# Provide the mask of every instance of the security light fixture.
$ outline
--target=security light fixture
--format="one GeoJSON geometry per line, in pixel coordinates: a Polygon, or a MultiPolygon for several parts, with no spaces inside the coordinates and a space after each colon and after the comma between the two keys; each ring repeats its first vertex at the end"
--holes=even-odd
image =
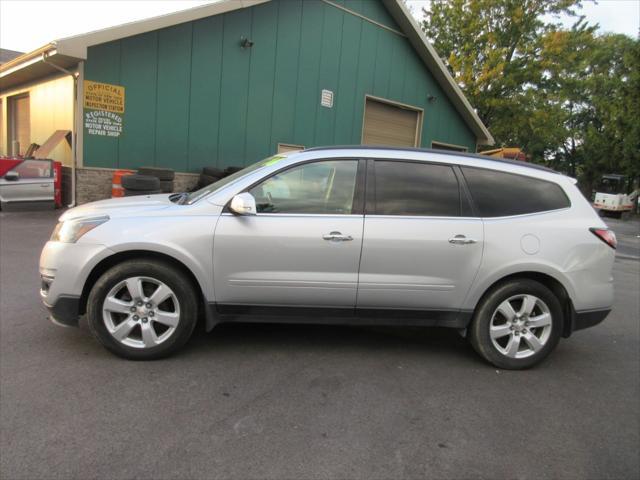
{"type": "Polygon", "coordinates": [[[240,45],[242,49],[251,48],[254,44],[254,42],[245,37],[241,37],[240,40],[240,45]]]}

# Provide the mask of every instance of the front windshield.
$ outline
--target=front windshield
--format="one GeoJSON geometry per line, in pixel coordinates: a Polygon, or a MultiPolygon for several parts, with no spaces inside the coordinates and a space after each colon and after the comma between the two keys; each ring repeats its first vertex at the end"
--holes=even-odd
{"type": "Polygon", "coordinates": [[[263,167],[272,165],[287,157],[280,155],[276,155],[262,160],[219,180],[196,191],[189,194],[184,203],[188,204],[192,204],[225,186],[231,183],[237,179],[246,175],[263,167]]]}
{"type": "Polygon", "coordinates": [[[603,176],[601,180],[600,185],[598,189],[599,192],[609,194],[613,194],[624,193],[624,179],[622,178],[607,176],[603,176]]]}

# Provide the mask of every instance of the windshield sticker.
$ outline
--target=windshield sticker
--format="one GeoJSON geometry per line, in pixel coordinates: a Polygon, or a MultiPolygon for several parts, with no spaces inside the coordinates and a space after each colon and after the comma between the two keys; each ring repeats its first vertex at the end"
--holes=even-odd
{"type": "Polygon", "coordinates": [[[275,164],[282,160],[288,158],[284,156],[275,156],[273,157],[272,157],[265,162],[263,166],[270,166],[275,164]]]}

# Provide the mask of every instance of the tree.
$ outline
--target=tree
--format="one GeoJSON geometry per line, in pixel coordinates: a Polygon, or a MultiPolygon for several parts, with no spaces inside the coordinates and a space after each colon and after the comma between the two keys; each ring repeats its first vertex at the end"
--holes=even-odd
{"type": "Polygon", "coordinates": [[[583,141],[580,150],[582,157],[579,174],[583,183],[593,186],[603,173],[619,173],[627,175],[631,179],[640,180],[640,41],[632,39],[624,35],[606,35],[598,38],[592,55],[591,72],[586,82],[585,92],[588,99],[588,107],[581,119],[580,128],[583,133],[583,141]]]}
{"type": "Polygon", "coordinates": [[[499,144],[517,145],[523,147],[528,153],[538,157],[558,143],[558,131],[552,126],[558,122],[559,111],[540,108],[542,99],[538,89],[543,80],[544,70],[543,52],[546,37],[551,33],[558,30],[559,26],[545,20],[561,14],[576,16],[576,9],[580,7],[580,0],[439,0],[431,3],[430,11],[426,11],[422,27],[472,104],[499,144]]]}
{"type": "Polygon", "coordinates": [[[499,145],[521,146],[536,162],[546,163],[581,179],[584,191],[589,191],[603,173],[622,173],[634,178],[640,177],[640,41],[623,35],[596,35],[597,26],[589,25],[576,13],[581,6],[580,0],[439,0],[431,3],[430,11],[426,13],[422,27],[485,124],[489,127],[499,145]],[[560,14],[577,18],[571,28],[564,28],[552,20],[560,14]]]}

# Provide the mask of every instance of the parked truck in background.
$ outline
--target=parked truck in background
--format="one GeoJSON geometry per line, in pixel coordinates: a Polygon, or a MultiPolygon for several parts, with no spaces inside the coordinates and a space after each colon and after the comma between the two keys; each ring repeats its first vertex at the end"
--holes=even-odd
{"type": "Polygon", "coordinates": [[[626,176],[618,174],[607,174],[602,176],[598,189],[596,190],[593,205],[600,213],[618,217],[624,213],[633,211],[639,195],[640,189],[636,189],[632,191],[632,183],[626,176]]]}

